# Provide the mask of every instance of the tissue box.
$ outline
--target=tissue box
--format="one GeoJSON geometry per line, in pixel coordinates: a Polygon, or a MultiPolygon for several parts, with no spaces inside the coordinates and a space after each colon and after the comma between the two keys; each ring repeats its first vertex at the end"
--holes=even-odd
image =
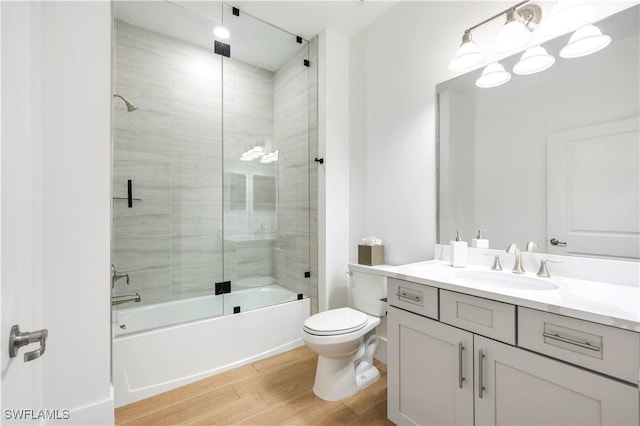
{"type": "Polygon", "coordinates": [[[377,265],[384,264],[384,245],[358,245],[358,263],[364,265],[372,266],[377,265]]]}

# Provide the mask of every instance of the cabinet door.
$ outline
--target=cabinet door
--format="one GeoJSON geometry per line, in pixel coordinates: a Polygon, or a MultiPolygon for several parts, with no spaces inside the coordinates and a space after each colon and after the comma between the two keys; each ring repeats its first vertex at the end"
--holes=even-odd
{"type": "Polygon", "coordinates": [[[396,424],[442,425],[473,424],[473,346],[473,334],[391,306],[388,313],[388,416],[396,424]]]}
{"type": "Polygon", "coordinates": [[[639,393],[638,388],[549,358],[487,339],[476,335],[474,341],[475,378],[476,388],[475,405],[477,425],[636,425],[639,421],[639,393]]]}

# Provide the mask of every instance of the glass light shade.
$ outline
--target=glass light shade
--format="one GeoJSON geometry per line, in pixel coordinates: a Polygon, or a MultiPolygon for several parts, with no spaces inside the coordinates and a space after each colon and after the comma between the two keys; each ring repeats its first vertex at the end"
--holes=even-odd
{"type": "Polygon", "coordinates": [[[230,33],[226,28],[222,27],[217,27],[215,28],[214,28],[213,32],[216,37],[224,40],[225,39],[229,38],[230,34],[230,33]]]}
{"type": "Polygon", "coordinates": [[[470,41],[463,42],[456,52],[456,56],[449,64],[449,70],[456,72],[464,72],[472,69],[483,62],[485,57],[484,55],[473,41],[469,40],[470,41]]]}
{"type": "Polygon", "coordinates": [[[487,65],[483,71],[481,76],[476,80],[476,86],[483,88],[487,88],[496,87],[501,85],[507,82],[511,79],[511,74],[505,70],[503,66],[500,63],[497,62],[487,65]]]}
{"type": "Polygon", "coordinates": [[[499,54],[511,52],[522,47],[530,41],[532,37],[531,31],[526,28],[524,24],[514,19],[506,23],[498,35],[491,48],[492,51],[499,54]]]}
{"type": "Polygon", "coordinates": [[[513,68],[514,73],[521,75],[526,75],[536,73],[544,70],[552,66],[555,62],[555,57],[548,54],[544,48],[540,46],[536,46],[528,49],[523,54],[519,62],[513,68]]]}
{"type": "Polygon", "coordinates": [[[562,34],[575,29],[588,23],[594,17],[594,9],[583,0],[559,0],[551,12],[548,19],[544,21],[540,28],[541,32],[547,35],[555,35],[562,34]]]}
{"type": "Polygon", "coordinates": [[[607,35],[603,35],[601,31],[594,25],[587,25],[577,30],[571,37],[568,43],[559,53],[562,58],[575,58],[585,56],[596,52],[604,48],[609,45],[611,41],[611,37],[607,35]]]}

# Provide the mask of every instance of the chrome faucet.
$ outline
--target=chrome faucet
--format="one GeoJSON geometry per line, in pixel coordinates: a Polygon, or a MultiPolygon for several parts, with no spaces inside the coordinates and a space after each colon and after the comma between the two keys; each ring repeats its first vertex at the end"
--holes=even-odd
{"type": "Polygon", "coordinates": [[[130,280],[129,275],[125,273],[121,273],[117,271],[114,264],[112,264],[111,267],[111,284],[112,290],[115,286],[116,282],[120,279],[124,277],[126,277],[126,284],[128,285],[130,284],[130,280]]]}
{"type": "Polygon", "coordinates": [[[515,260],[512,272],[518,274],[524,274],[525,271],[522,265],[522,257],[521,252],[518,246],[514,242],[507,247],[506,252],[510,254],[515,254],[515,260]]]}
{"type": "Polygon", "coordinates": [[[134,302],[136,303],[141,302],[141,297],[139,293],[124,295],[116,296],[112,296],[112,306],[120,305],[121,304],[130,302],[134,302]]]}

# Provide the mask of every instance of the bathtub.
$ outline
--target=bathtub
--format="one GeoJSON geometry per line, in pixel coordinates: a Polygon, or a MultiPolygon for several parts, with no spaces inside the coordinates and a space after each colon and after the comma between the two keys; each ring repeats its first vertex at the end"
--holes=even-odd
{"type": "Polygon", "coordinates": [[[218,373],[304,345],[301,334],[303,323],[310,313],[310,298],[298,300],[296,294],[277,285],[236,291],[223,296],[208,296],[114,311],[113,318],[113,383],[115,391],[115,406],[119,407],[218,373]],[[232,314],[234,306],[240,306],[241,313],[232,314]],[[220,314],[224,309],[225,316],[212,317],[220,314]]]}
{"type": "Polygon", "coordinates": [[[114,311],[113,318],[113,326],[114,336],[118,336],[177,324],[216,316],[234,314],[234,307],[239,307],[241,312],[253,310],[286,302],[297,300],[297,294],[276,284],[262,287],[239,290],[225,295],[211,295],[139,307],[134,306],[114,311]]]}

